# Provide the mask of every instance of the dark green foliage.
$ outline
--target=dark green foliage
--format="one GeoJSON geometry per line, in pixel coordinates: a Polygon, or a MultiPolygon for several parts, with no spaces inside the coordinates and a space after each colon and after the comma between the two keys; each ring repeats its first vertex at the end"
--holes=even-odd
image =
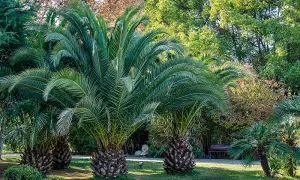
{"type": "Polygon", "coordinates": [[[96,148],[96,140],[92,137],[85,131],[81,128],[78,128],[74,127],[70,133],[69,137],[69,141],[71,145],[72,151],[75,153],[73,154],[87,155],[91,155],[96,148]]]}
{"type": "Polygon", "coordinates": [[[15,166],[11,167],[5,171],[4,176],[4,180],[42,180],[42,174],[36,169],[30,166],[24,165],[18,165],[20,166],[15,166]]]}
{"type": "Polygon", "coordinates": [[[286,83],[287,87],[289,87],[291,90],[292,95],[300,95],[300,63],[300,58],[297,62],[292,65],[286,74],[284,78],[284,82],[286,83]]]}
{"type": "Polygon", "coordinates": [[[25,43],[25,24],[31,20],[34,15],[34,11],[33,6],[28,2],[30,1],[21,2],[17,0],[0,0],[0,50],[1,54],[0,59],[0,66],[9,66],[8,57],[12,52],[21,45],[25,43]]]}
{"type": "MultiPolygon", "coordinates": [[[[277,116],[282,117],[289,115],[300,116],[300,96],[296,96],[294,97],[286,100],[276,106],[276,110],[277,116]]],[[[279,120],[281,120],[280,118],[279,120]]]]}
{"type": "MultiPolygon", "coordinates": [[[[178,0],[145,0],[145,8],[150,17],[151,21],[147,28],[151,29],[155,27],[166,27],[169,33],[182,42],[182,43],[194,57],[200,57],[206,55],[227,60],[235,60],[249,63],[263,76],[281,83],[285,83],[286,79],[285,75],[290,69],[295,62],[299,61],[300,27],[299,20],[300,16],[299,9],[299,1],[281,0],[262,0],[258,1],[250,0],[245,1],[237,0],[216,0],[212,1],[198,0],[188,0],[184,1],[178,0]]],[[[295,89],[296,77],[300,78],[299,75],[294,75],[286,84],[294,92],[300,89],[295,89]]]]}
{"type": "Polygon", "coordinates": [[[148,156],[153,157],[162,158],[164,155],[164,153],[167,147],[166,145],[161,146],[157,148],[149,142],[147,143],[149,143],[149,147],[148,156]]]}

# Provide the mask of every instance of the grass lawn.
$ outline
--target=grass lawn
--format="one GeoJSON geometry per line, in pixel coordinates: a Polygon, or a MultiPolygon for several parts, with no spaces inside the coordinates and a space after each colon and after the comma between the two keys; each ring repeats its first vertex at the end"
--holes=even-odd
{"type": "MultiPolygon", "coordinates": [[[[151,162],[145,162],[144,167],[142,168],[138,167],[137,162],[129,162],[129,174],[125,177],[120,178],[118,179],[127,180],[177,180],[181,179],[188,180],[195,180],[199,179],[204,180],[252,180],[269,179],[263,177],[263,173],[260,166],[244,167],[241,165],[215,164],[211,164],[197,163],[195,170],[191,173],[180,175],[169,175],[165,173],[162,167],[163,163],[151,162]]],[[[53,170],[48,174],[51,176],[58,176],[62,177],[66,179],[87,179],[94,180],[93,176],[92,171],[90,167],[90,161],[82,159],[73,159],[70,168],[63,171],[57,171],[53,170]]],[[[0,162],[0,180],[1,178],[1,172],[8,167],[13,165],[17,163],[18,158],[4,158],[4,162],[0,162]]],[[[300,179],[300,175],[296,178],[290,178],[284,177],[281,179],[300,179]]],[[[300,174],[299,170],[297,174],[300,174]]]]}

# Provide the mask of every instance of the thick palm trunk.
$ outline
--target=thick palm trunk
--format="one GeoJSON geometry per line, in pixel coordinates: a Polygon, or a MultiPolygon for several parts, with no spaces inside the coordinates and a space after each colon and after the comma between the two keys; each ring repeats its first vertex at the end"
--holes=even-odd
{"type": "Polygon", "coordinates": [[[71,162],[72,157],[71,156],[70,148],[66,137],[62,137],[57,139],[55,146],[52,153],[53,153],[53,169],[64,169],[68,167],[71,162]]]}
{"type": "Polygon", "coordinates": [[[270,168],[268,163],[267,154],[266,156],[266,151],[263,147],[263,149],[259,150],[259,156],[261,161],[261,165],[263,169],[264,173],[265,176],[270,177],[271,177],[271,173],[270,168]]]}
{"type": "Polygon", "coordinates": [[[165,158],[164,163],[164,168],[167,173],[183,173],[192,171],[195,165],[194,156],[193,154],[190,146],[187,137],[178,137],[173,139],[166,149],[164,154],[165,158]]]}
{"type": "Polygon", "coordinates": [[[295,169],[296,165],[294,163],[294,157],[292,156],[290,156],[288,160],[288,170],[287,171],[289,176],[294,177],[295,175],[295,169]]]}
{"type": "Polygon", "coordinates": [[[117,177],[128,173],[127,165],[125,157],[123,150],[117,149],[119,148],[111,147],[111,146],[105,150],[100,146],[98,146],[98,147],[92,156],[92,161],[91,165],[93,170],[94,175],[97,177],[106,178],[117,177]]]}
{"type": "Polygon", "coordinates": [[[31,166],[38,169],[41,173],[46,174],[51,167],[53,158],[52,154],[49,148],[34,148],[32,149],[28,147],[25,150],[21,156],[21,164],[23,164],[31,166]]]}

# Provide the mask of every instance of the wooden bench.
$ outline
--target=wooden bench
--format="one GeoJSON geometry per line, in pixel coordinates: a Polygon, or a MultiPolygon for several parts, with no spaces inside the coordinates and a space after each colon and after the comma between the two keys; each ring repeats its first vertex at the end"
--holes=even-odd
{"type": "Polygon", "coordinates": [[[225,157],[225,154],[226,156],[228,150],[231,149],[231,145],[211,145],[209,149],[209,156],[210,160],[212,157],[212,153],[223,153],[225,157]]]}

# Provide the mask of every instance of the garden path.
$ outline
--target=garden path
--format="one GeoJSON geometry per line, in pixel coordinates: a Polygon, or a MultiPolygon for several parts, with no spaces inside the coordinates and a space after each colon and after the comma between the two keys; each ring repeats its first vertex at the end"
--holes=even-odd
{"type": "MultiPolygon", "coordinates": [[[[243,161],[241,160],[222,159],[221,159],[195,159],[196,163],[211,164],[243,164],[243,161]]],[[[125,158],[129,161],[135,161],[152,162],[163,162],[163,158],[156,158],[142,157],[132,156],[128,156],[125,158]]],[[[92,157],[88,156],[78,155],[73,155],[72,158],[77,159],[89,159],[92,157]]],[[[2,155],[3,157],[7,156],[11,157],[12,156],[20,156],[20,154],[4,154],[2,155]]],[[[254,165],[259,165],[260,163],[261,162],[258,161],[254,162],[254,165]]]]}

